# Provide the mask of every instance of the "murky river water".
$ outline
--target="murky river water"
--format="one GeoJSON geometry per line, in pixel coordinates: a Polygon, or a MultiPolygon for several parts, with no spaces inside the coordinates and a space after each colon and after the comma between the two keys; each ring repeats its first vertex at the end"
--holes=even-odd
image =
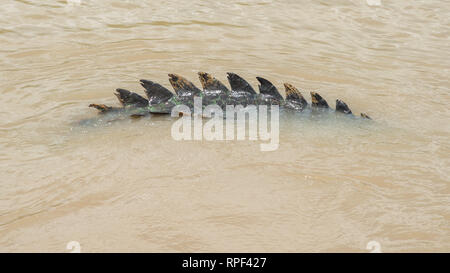
{"type": "Polygon", "coordinates": [[[415,251],[450,251],[450,88],[449,77],[450,57],[450,7],[446,1],[382,1],[380,5],[369,5],[365,0],[337,1],[90,1],[61,1],[10,0],[0,5],[0,175],[0,251],[67,252],[66,243],[78,240],[82,252],[107,251],[289,251],[346,251],[367,252],[367,242],[377,241],[384,252],[415,251]],[[93,102],[119,105],[112,93],[116,87],[122,87],[143,93],[138,81],[142,78],[156,81],[168,87],[167,73],[178,73],[198,84],[196,71],[208,71],[226,83],[226,71],[237,72],[256,87],[256,76],[264,76],[283,90],[282,83],[289,82],[305,91],[318,90],[334,108],[335,98],[344,99],[355,113],[366,112],[376,121],[370,124],[330,119],[292,119],[281,124],[279,150],[261,153],[258,141],[175,141],[171,136],[172,119],[160,116],[97,126],[77,126],[78,121],[96,116],[96,112],[86,106],[93,102]]]}

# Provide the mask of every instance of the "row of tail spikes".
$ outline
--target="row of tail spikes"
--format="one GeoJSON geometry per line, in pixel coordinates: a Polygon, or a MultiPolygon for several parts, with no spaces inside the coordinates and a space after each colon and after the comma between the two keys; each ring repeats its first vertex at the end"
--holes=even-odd
{"type": "MultiPolygon", "coordinates": [[[[188,93],[192,95],[199,95],[208,90],[221,91],[225,93],[236,91],[252,94],[257,94],[253,87],[244,79],[235,73],[227,72],[227,78],[231,87],[231,91],[222,83],[210,74],[203,72],[199,72],[198,75],[203,88],[203,91],[196,87],[193,83],[181,76],[176,74],[169,74],[169,81],[177,96],[188,93]]],[[[157,83],[147,80],[141,80],[140,83],[144,87],[148,100],[138,94],[121,88],[117,89],[115,94],[123,106],[129,106],[144,107],[148,105],[149,101],[153,103],[161,103],[170,99],[174,95],[168,89],[157,83]]],[[[261,77],[256,77],[259,83],[259,93],[271,96],[282,102],[283,98],[275,86],[269,81],[261,77]]],[[[293,101],[306,105],[307,102],[299,90],[288,82],[284,84],[286,95],[286,100],[293,101]]],[[[311,102],[312,106],[322,108],[329,108],[328,102],[315,92],[310,92],[311,96],[311,102]]],[[[336,111],[348,114],[353,114],[349,108],[346,103],[338,99],[336,102],[336,111]]],[[[107,112],[112,108],[107,106],[98,104],[91,104],[90,107],[96,108],[102,112],[107,112]]],[[[367,114],[361,113],[362,118],[371,119],[367,114]]]]}

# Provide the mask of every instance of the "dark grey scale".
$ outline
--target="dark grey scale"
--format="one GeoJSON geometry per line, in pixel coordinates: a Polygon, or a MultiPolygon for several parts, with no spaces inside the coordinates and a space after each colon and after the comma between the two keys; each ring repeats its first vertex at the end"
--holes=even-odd
{"type": "Polygon", "coordinates": [[[318,93],[314,92],[310,92],[311,96],[311,104],[312,108],[316,108],[329,109],[329,106],[325,99],[322,98],[318,93]]]}
{"type": "Polygon", "coordinates": [[[226,107],[228,98],[230,95],[230,90],[221,82],[208,73],[203,72],[199,72],[198,75],[203,88],[203,95],[202,99],[203,106],[205,106],[213,104],[217,105],[223,109],[226,107]]]}
{"type": "Polygon", "coordinates": [[[131,109],[144,108],[148,106],[149,104],[148,100],[136,93],[123,89],[118,88],[114,94],[118,99],[122,107],[114,107],[108,106],[104,104],[90,104],[89,107],[96,108],[101,114],[112,113],[122,113],[127,111],[131,109]]]}
{"type": "Polygon", "coordinates": [[[202,95],[202,91],[194,85],[194,84],[183,77],[179,75],[175,74],[168,74],[169,76],[169,81],[178,97],[187,97],[200,96],[202,95]]]}
{"type": "Polygon", "coordinates": [[[198,72],[199,78],[203,88],[203,92],[218,93],[222,93],[229,94],[230,90],[221,82],[215,78],[210,74],[205,72],[198,72]]]}
{"type": "Polygon", "coordinates": [[[228,100],[227,104],[232,105],[241,105],[245,107],[250,104],[252,105],[256,104],[258,95],[251,85],[244,79],[238,75],[234,73],[228,72],[227,75],[228,80],[231,87],[231,94],[228,100]]]}
{"type": "Polygon", "coordinates": [[[88,106],[94,108],[98,110],[100,114],[112,113],[116,112],[115,113],[123,111],[124,108],[120,107],[114,107],[108,106],[104,104],[91,104],[88,106]]]}
{"type": "Polygon", "coordinates": [[[285,108],[294,110],[299,111],[303,111],[308,105],[307,101],[305,99],[301,93],[297,88],[292,85],[288,83],[283,84],[285,87],[286,97],[284,106],[285,108]]]}
{"type": "Polygon", "coordinates": [[[176,93],[176,99],[182,104],[186,105],[191,108],[193,108],[194,104],[194,98],[195,96],[199,96],[199,97],[203,95],[203,92],[194,85],[194,84],[183,77],[176,74],[168,74],[169,76],[169,81],[174,89],[176,93]]]}
{"type": "Polygon", "coordinates": [[[345,102],[344,102],[341,100],[337,99],[336,102],[336,112],[345,113],[343,114],[348,114],[352,115],[352,112],[345,102]]]}
{"type": "Polygon", "coordinates": [[[144,87],[146,95],[147,95],[149,103],[149,105],[154,105],[163,103],[167,101],[175,95],[166,88],[157,83],[147,80],[141,79],[143,80],[140,80],[141,85],[144,87]]]}
{"type": "Polygon", "coordinates": [[[360,113],[361,118],[372,120],[372,118],[365,113],[360,113]]]}
{"type": "Polygon", "coordinates": [[[270,104],[279,105],[284,103],[284,99],[278,91],[276,87],[269,81],[265,79],[260,77],[256,77],[259,82],[260,83],[259,88],[260,93],[257,100],[258,104],[270,104]]]}
{"type": "Polygon", "coordinates": [[[121,104],[125,107],[145,107],[149,104],[148,100],[141,96],[136,93],[128,91],[128,90],[117,88],[115,94],[121,104]]]}

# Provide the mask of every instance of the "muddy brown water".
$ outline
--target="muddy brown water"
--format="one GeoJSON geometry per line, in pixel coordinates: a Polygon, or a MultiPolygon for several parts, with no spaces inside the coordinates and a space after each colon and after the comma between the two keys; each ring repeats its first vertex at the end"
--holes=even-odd
{"type": "Polygon", "coordinates": [[[0,175],[0,251],[68,252],[66,245],[71,241],[80,242],[82,252],[111,251],[204,251],[315,252],[345,251],[366,252],[369,241],[377,241],[384,252],[450,252],[450,125],[449,60],[450,8],[446,1],[364,1],[163,1],[42,1],[6,1],[0,7],[0,175]],[[290,82],[305,92],[318,91],[333,107],[335,98],[343,99],[355,113],[366,112],[376,121],[370,124],[342,120],[301,118],[281,123],[279,150],[261,153],[258,141],[174,141],[170,133],[173,120],[162,116],[95,126],[78,126],[77,121],[95,117],[97,113],[86,106],[93,102],[118,105],[112,91],[120,86],[143,93],[138,83],[141,78],[153,80],[169,87],[167,73],[178,73],[198,84],[197,71],[207,71],[226,83],[226,71],[238,73],[256,87],[256,75],[272,80],[281,91],[283,82],[290,82]]]}

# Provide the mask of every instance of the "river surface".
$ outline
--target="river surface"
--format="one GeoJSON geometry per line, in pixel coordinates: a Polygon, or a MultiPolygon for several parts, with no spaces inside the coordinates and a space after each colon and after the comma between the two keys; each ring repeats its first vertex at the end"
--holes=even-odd
{"type": "Polygon", "coordinates": [[[70,252],[66,247],[70,241],[78,241],[82,252],[124,251],[153,252],[344,252],[369,252],[368,245],[384,252],[450,252],[450,5],[444,0],[416,1],[357,0],[321,1],[156,1],[80,0],[64,1],[10,0],[0,4],[0,252],[70,252]],[[298,87],[310,102],[309,91],[317,91],[334,107],[335,98],[343,99],[355,113],[366,112],[374,122],[332,118],[281,118],[279,148],[270,152],[260,151],[260,141],[177,141],[170,135],[174,118],[159,116],[82,126],[78,121],[97,117],[96,111],[86,106],[93,102],[119,106],[113,92],[118,86],[144,94],[138,79],[154,80],[169,88],[168,72],[183,75],[199,86],[197,71],[209,72],[228,85],[225,72],[234,72],[244,77],[257,89],[256,75],[269,79],[284,93],[283,83],[288,82],[298,87]]]}

